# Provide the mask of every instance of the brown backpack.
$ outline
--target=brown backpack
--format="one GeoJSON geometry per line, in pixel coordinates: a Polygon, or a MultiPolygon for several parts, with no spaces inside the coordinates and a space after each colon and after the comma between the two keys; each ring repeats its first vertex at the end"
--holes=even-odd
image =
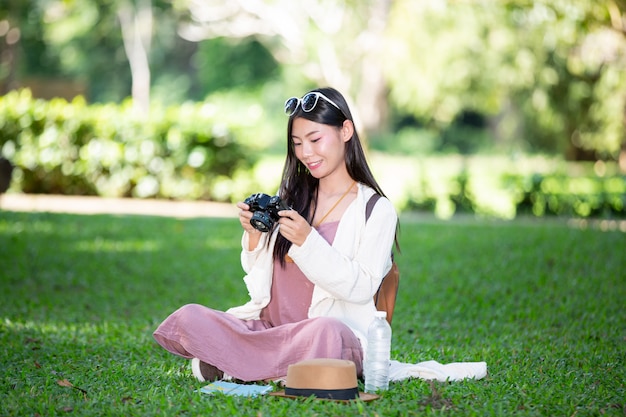
{"type": "MultiPolygon", "coordinates": [[[[386,311],[387,315],[386,318],[389,324],[391,325],[399,284],[399,270],[392,254],[392,267],[383,279],[378,290],[374,296],[374,302],[377,310],[382,311],[386,311]]],[[[368,220],[375,204],[381,196],[375,193],[368,201],[366,207],[366,221],[368,220]]]]}

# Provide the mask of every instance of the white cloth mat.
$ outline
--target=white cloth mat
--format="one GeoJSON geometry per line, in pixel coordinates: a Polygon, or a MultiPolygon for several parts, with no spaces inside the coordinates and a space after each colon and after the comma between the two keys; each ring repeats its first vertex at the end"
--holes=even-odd
{"type": "Polygon", "coordinates": [[[486,362],[457,362],[445,364],[441,364],[434,360],[422,362],[414,364],[408,363],[403,363],[396,360],[391,360],[390,367],[390,381],[397,381],[410,378],[417,378],[427,380],[435,380],[443,382],[448,381],[457,381],[465,379],[483,379],[487,374],[487,366],[486,362]]]}

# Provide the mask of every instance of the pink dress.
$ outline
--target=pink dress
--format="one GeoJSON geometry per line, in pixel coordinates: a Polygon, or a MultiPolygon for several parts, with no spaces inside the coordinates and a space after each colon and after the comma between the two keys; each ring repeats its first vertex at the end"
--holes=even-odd
{"type": "MultiPolygon", "coordinates": [[[[337,319],[329,317],[307,318],[314,285],[304,276],[295,263],[287,263],[284,269],[275,261],[270,303],[262,311],[258,320],[241,320],[229,314],[196,304],[185,305],[170,315],[154,332],[154,337],[161,346],[172,353],[187,358],[197,357],[202,361],[213,365],[232,377],[245,381],[255,381],[286,377],[288,365],[303,360],[315,358],[326,358],[345,359],[355,362],[358,375],[362,374],[362,351],[360,342],[350,328],[337,319]]],[[[318,226],[318,233],[332,244],[339,222],[330,222],[318,226]]]]}

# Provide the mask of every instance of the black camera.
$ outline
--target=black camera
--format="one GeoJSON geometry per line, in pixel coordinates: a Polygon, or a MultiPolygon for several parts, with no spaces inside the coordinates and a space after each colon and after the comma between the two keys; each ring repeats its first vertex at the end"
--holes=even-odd
{"type": "Polygon", "coordinates": [[[282,201],[279,196],[271,196],[262,193],[258,193],[250,196],[244,200],[244,203],[248,205],[253,215],[250,221],[251,225],[256,229],[262,232],[267,232],[272,229],[273,225],[279,218],[278,212],[282,210],[289,210],[290,208],[287,204],[282,201]]]}

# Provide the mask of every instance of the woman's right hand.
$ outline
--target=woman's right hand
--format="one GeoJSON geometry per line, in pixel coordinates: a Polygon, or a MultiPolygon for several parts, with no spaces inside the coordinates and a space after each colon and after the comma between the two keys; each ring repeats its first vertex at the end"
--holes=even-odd
{"type": "Polygon", "coordinates": [[[240,223],[243,229],[250,234],[260,234],[261,232],[253,227],[250,222],[253,214],[250,210],[250,208],[245,202],[239,202],[235,205],[240,209],[239,216],[240,223]]]}
{"type": "Polygon", "coordinates": [[[239,202],[235,205],[240,209],[239,216],[240,223],[245,232],[247,232],[249,236],[248,250],[253,250],[257,246],[261,236],[261,232],[253,227],[250,222],[253,214],[250,210],[250,208],[245,202],[239,202]]]}

